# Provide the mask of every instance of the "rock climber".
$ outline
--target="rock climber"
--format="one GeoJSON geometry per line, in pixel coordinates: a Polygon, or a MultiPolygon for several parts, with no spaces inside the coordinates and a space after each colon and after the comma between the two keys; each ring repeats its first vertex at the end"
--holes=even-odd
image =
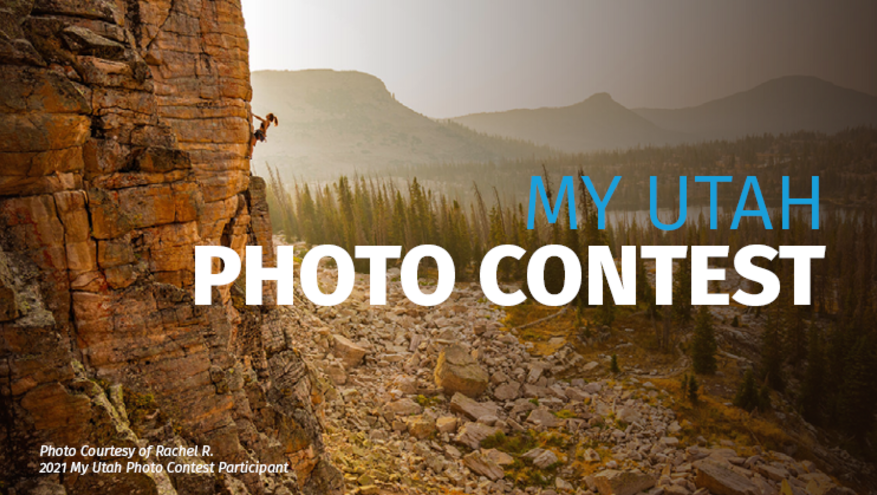
{"type": "Polygon", "coordinates": [[[272,125],[279,125],[279,121],[273,113],[268,113],[264,119],[256,115],[252,115],[261,122],[259,129],[256,130],[251,137],[249,144],[248,152],[246,158],[248,159],[252,158],[254,148],[257,142],[262,142],[266,141],[268,128],[272,125]]]}

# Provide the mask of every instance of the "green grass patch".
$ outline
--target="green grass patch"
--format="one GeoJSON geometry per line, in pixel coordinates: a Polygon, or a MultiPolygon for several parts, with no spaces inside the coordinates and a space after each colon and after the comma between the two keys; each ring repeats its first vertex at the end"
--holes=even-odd
{"type": "Polygon", "coordinates": [[[441,400],[435,397],[427,397],[419,393],[413,400],[422,407],[425,408],[441,403],[441,400]]]}
{"type": "Polygon", "coordinates": [[[557,418],[564,419],[577,418],[577,415],[573,412],[567,409],[563,409],[553,413],[557,418]]]}
{"type": "Polygon", "coordinates": [[[514,456],[520,455],[532,449],[537,447],[537,442],[530,432],[528,431],[511,435],[507,435],[502,432],[496,434],[488,437],[481,442],[481,447],[488,449],[493,448],[514,456]]]}

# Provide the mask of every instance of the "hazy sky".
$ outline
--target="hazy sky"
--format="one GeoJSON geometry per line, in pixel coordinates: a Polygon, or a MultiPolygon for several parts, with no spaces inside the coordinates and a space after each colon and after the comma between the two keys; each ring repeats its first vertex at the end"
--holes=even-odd
{"type": "Polygon", "coordinates": [[[608,92],[624,106],[677,107],[693,105],[749,88],[770,79],[786,75],[812,75],[871,94],[877,94],[877,1],[658,1],[384,0],[242,0],[250,42],[251,70],[296,70],[314,68],[363,71],[379,77],[404,105],[431,117],[449,117],[475,112],[571,105],[597,92],[608,92]]]}

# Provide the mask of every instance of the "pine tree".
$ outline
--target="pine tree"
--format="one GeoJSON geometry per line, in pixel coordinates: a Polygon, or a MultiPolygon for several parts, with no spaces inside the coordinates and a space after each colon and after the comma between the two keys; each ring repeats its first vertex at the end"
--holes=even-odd
{"type": "Polygon", "coordinates": [[[769,386],[775,390],[782,391],[785,386],[782,370],[783,360],[783,352],[779,326],[780,322],[777,307],[770,307],[767,313],[767,319],[762,337],[762,345],[761,370],[769,386]]]}
{"type": "Polygon", "coordinates": [[[302,193],[297,196],[298,204],[296,209],[299,213],[299,217],[302,219],[299,223],[301,231],[301,237],[308,242],[313,243],[317,242],[317,236],[316,217],[317,210],[315,202],[308,186],[304,185],[302,193]]]}
{"type": "Polygon", "coordinates": [[[665,306],[662,315],[663,322],[662,323],[662,337],[660,340],[660,347],[664,352],[670,351],[673,320],[672,315],[672,306],[665,306]]]}
{"type": "Polygon", "coordinates": [[[683,399],[687,399],[688,395],[689,380],[689,376],[686,372],[683,376],[680,383],[680,389],[681,393],[680,394],[683,399]]]}
{"type": "Polygon", "coordinates": [[[674,318],[682,324],[688,323],[692,319],[691,292],[691,268],[689,259],[687,258],[679,261],[680,266],[678,271],[674,278],[673,299],[674,318]]]}
{"type": "Polygon", "coordinates": [[[654,299],[651,286],[649,282],[643,260],[642,256],[637,256],[636,289],[637,305],[641,305],[643,304],[648,305],[654,299]]]}
{"type": "Polygon", "coordinates": [[[343,235],[341,245],[347,252],[352,252],[356,243],[356,234],[355,230],[356,226],[355,222],[356,218],[353,211],[354,202],[349,180],[346,176],[341,176],[338,181],[334,185],[341,213],[340,218],[343,235]]]}
{"type": "MultiPolygon", "coordinates": [[[[444,219],[442,225],[443,237],[444,241],[441,245],[446,248],[454,262],[457,273],[458,280],[465,280],[468,275],[468,270],[471,260],[471,247],[469,235],[469,227],[468,222],[458,202],[454,200],[451,205],[444,205],[444,219]]],[[[446,202],[443,196],[442,203],[446,202]]]]}
{"type": "Polygon", "coordinates": [[[697,381],[696,377],[693,373],[689,379],[688,383],[687,392],[687,397],[689,401],[692,405],[697,405],[699,398],[699,385],[697,381]]]}
{"type": "Polygon", "coordinates": [[[716,357],[717,347],[712,320],[712,315],[706,306],[700,306],[698,311],[692,343],[692,362],[695,373],[704,374],[714,374],[717,369],[717,364],[716,357]]]}
{"type": "Polygon", "coordinates": [[[610,371],[613,373],[620,373],[620,368],[618,362],[617,354],[612,354],[611,359],[610,367],[610,371]]]}
{"type": "Polygon", "coordinates": [[[494,205],[490,210],[488,215],[489,221],[489,244],[491,248],[506,243],[506,239],[505,228],[502,216],[502,211],[499,205],[494,205]]]}
{"type": "Polygon", "coordinates": [[[575,305],[575,326],[576,330],[583,328],[585,326],[584,311],[584,307],[581,303],[577,301],[575,305]]]}
{"type": "Polygon", "coordinates": [[[807,365],[804,376],[800,400],[802,415],[809,422],[818,425],[822,423],[823,404],[826,399],[825,382],[825,376],[827,369],[823,347],[824,343],[819,330],[815,325],[811,323],[808,339],[809,347],[807,358],[807,365]]]}
{"type": "Polygon", "coordinates": [[[867,337],[862,337],[850,354],[845,377],[840,391],[838,407],[840,426],[843,430],[850,434],[862,436],[870,431],[874,421],[875,407],[873,377],[874,368],[873,361],[873,347],[867,337]]]}
{"type": "MultiPolygon", "coordinates": [[[[834,409],[837,405],[837,394],[839,391],[840,385],[844,383],[848,368],[848,361],[847,356],[850,350],[854,345],[852,332],[847,329],[843,321],[829,328],[826,337],[827,342],[826,353],[826,362],[828,369],[827,383],[835,385],[828,390],[832,398],[825,402],[834,409]]],[[[837,411],[831,410],[828,415],[832,416],[837,411]]]]}
{"type": "Polygon", "coordinates": [[[401,192],[397,190],[394,197],[390,223],[390,229],[389,236],[391,245],[399,245],[403,247],[403,255],[408,248],[413,247],[406,239],[406,226],[408,223],[407,209],[403,198],[401,192]]]}
{"type": "Polygon", "coordinates": [[[739,387],[733,403],[735,406],[750,412],[758,408],[761,403],[759,393],[754,374],[750,368],[745,374],[744,378],[739,387]]]}
{"type": "Polygon", "coordinates": [[[607,282],[603,286],[603,304],[597,309],[597,320],[600,324],[611,327],[616,317],[616,306],[607,282]]]}
{"type": "MultiPolygon", "coordinates": [[[[785,296],[783,296],[782,313],[783,327],[785,331],[784,340],[785,340],[787,361],[791,364],[795,365],[801,362],[806,356],[808,350],[807,341],[807,336],[802,316],[802,311],[800,307],[793,304],[793,299],[787,290],[785,296]]],[[[786,277],[783,282],[788,286],[792,286],[792,278],[786,277]]]]}
{"type": "Polygon", "coordinates": [[[770,408],[771,404],[770,395],[770,387],[765,383],[760,387],[759,391],[757,407],[760,411],[766,411],[770,408]]]}
{"type": "Polygon", "coordinates": [[[650,284],[642,257],[638,256],[637,263],[636,285],[637,301],[637,305],[645,305],[647,309],[647,313],[651,319],[657,318],[657,310],[654,292],[650,284]]]}

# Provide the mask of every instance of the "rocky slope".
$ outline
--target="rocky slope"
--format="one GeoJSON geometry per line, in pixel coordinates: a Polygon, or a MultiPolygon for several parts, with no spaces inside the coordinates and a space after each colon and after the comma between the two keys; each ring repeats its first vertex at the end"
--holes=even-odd
{"type": "Polygon", "coordinates": [[[271,308],[235,310],[229,289],[215,292],[213,307],[197,307],[192,301],[194,245],[225,245],[242,252],[245,244],[260,244],[273,253],[263,181],[250,177],[246,146],[251,130],[247,41],[239,1],[175,0],[13,0],[0,6],[0,318],[0,493],[338,493],[341,479],[324,455],[318,408],[321,398],[306,364],[285,339],[271,308]],[[290,462],[296,474],[277,477],[131,474],[38,476],[38,461],[86,460],[38,457],[39,446],[127,446],[148,444],[211,445],[215,461],[290,462]]]}
{"type": "MultiPolygon", "coordinates": [[[[842,462],[828,475],[812,462],[770,449],[752,441],[746,434],[734,441],[725,434],[709,439],[696,434],[691,422],[678,414],[684,400],[665,386],[678,380],[659,377],[686,368],[685,360],[651,370],[643,359],[623,374],[610,374],[607,355],[582,356],[572,341],[560,337],[551,339],[551,352],[536,353],[538,345],[507,329],[505,313],[487,302],[476,284],[458,284],[449,301],[435,308],[416,307],[403,296],[396,268],[388,272],[388,306],[382,307],[368,305],[368,277],[359,275],[352,297],[339,307],[313,309],[299,293],[297,309],[284,309],[291,321],[289,337],[334,385],[327,393],[327,447],[346,480],[349,493],[589,494],[716,495],[814,495],[854,493],[833,478],[852,471],[866,476],[873,468],[839,452],[842,462]]],[[[334,285],[334,270],[326,269],[320,276],[326,292],[334,285]]],[[[633,344],[621,342],[618,353],[633,344]]],[[[591,337],[588,348],[603,337],[591,337]]]]}

